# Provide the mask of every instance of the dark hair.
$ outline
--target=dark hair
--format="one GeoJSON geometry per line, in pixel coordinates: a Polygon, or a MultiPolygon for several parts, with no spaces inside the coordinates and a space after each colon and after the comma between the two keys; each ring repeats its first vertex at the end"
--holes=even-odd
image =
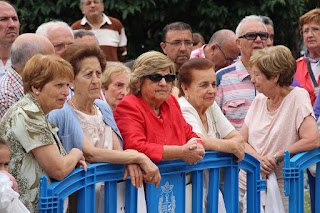
{"type": "Polygon", "coordinates": [[[91,36],[95,37],[94,33],[90,31],[82,29],[78,30],[75,30],[74,33],[74,39],[79,38],[77,37],[81,38],[85,36],[91,36]]]}
{"type": "Polygon", "coordinates": [[[70,62],[73,67],[74,71],[74,77],[80,72],[79,62],[85,58],[92,57],[97,57],[100,63],[102,73],[103,72],[104,72],[106,66],[106,62],[105,57],[102,51],[99,47],[91,45],[79,44],[72,44],[67,46],[61,55],[62,58],[69,62],[70,62]]]}
{"type": "Polygon", "coordinates": [[[185,30],[189,30],[192,34],[192,30],[189,24],[182,22],[173,22],[175,23],[168,24],[163,28],[162,37],[162,41],[165,42],[166,40],[166,35],[168,31],[174,31],[178,30],[180,31],[185,30]]]}
{"type": "Polygon", "coordinates": [[[183,96],[185,95],[181,87],[181,83],[189,87],[192,82],[193,78],[193,72],[197,70],[206,70],[211,68],[214,69],[214,65],[215,66],[213,62],[205,58],[194,58],[184,63],[181,67],[179,71],[178,84],[177,86],[179,90],[179,97],[183,96]]]}
{"type": "Polygon", "coordinates": [[[267,25],[272,25],[270,26],[274,27],[273,21],[271,20],[272,19],[267,16],[259,16],[261,17],[264,24],[267,25]]]}
{"type": "Polygon", "coordinates": [[[200,33],[193,33],[193,45],[198,45],[201,41],[201,43],[205,44],[205,41],[203,37],[200,33]]]}

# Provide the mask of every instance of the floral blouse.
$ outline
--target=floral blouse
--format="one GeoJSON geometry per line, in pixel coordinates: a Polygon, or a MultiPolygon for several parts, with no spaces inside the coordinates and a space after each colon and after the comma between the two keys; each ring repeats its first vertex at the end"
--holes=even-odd
{"type": "Polygon", "coordinates": [[[58,128],[51,123],[46,117],[41,107],[35,98],[30,94],[26,94],[24,97],[9,109],[0,122],[0,137],[4,138],[8,143],[11,153],[11,160],[9,166],[9,171],[16,179],[19,187],[20,199],[31,212],[38,212],[38,200],[40,188],[40,180],[41,176],[46,175],[48,178],[49,185],[52,181],[37,161],[32,152],[33,149],[46,145],[57,144],[58,147],[62,156],[67,155],[57,135],[58,128]]]}

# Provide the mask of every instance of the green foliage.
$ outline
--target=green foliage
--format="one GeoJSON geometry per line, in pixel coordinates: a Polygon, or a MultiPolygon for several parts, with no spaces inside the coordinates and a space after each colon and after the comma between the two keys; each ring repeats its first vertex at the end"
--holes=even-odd
{"type": "MultiPolygon", "coordinates": [[[[301,44],[301,39],[297,30],[299,17],[307,11],[320,6],[320,2],[316,0],[240,0],[219,1],[215,0],[200,0],[196,1],[190,0],[104,0],[105,6],[105,13],[121,20],[125,27],[128,40],[128,53],[127,60],[135,58],[142,53],[152,49],[161,51],[160,46],[162,29],[166,24],[177,21],[182,21],[190,24],[194,32],[200,32],[204,37],[208,41],[213,33],[218,30],[224,28],[234,30],[243,17],[252,14],[269,16],[274,21],[275,29],[275,44],[283,44],[289,47],[297,58],[301,44]]],[[[82,14],[79,7],[79,0],[58,0],[54,1],[48,0],[17,0],[11,2],[16,6],[19,16],[21,24],[21,32],[34,32],[40,24],[55,19],[62,20],[70,24],[82,18],[82,14]]]]}

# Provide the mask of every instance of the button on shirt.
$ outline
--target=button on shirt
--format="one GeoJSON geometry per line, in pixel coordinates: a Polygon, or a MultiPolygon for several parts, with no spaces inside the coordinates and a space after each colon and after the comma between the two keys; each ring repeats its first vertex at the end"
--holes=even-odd
{"type": "Polygon", "coordinates": [[[227,67],[222,69],[217,72],[217,92],[216,101],[219,106],[224,114],[233,126],[238,130],[239,132],[241,128],[248,110],[257,92],[254,86],[251,81],[250,76],[248,72],[242,62],[239,59],[237,62],[227,67]]]}
{"type": "Polygon", "coordinates": [[[7,110],[14,104],[20,100],[24,95],[24,91],[23,87],[22,78],[12,67],[8,67],[10,68],[6,69],[6,73],[0,78],[0,118],[2,118],[7,110]]]}

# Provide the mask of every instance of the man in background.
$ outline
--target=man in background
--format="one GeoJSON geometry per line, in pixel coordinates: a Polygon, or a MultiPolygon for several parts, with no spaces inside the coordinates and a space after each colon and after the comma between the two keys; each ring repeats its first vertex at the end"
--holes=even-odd
{"type": "Polygon", "coordinates": [[[11,66],[10,51],[12,43],[13,43],[18,36],[19,34],[19,29],[20,25],[18,17],[16,11],[12,5],[5,1],[0,1],[0,77],[5,74],[5,70],[10,68],[11,66]]]}
{"type": "Polygon", "coordinates": [[[83,29],[92,31],[98,40],[100,47],[104,53],[107,61],[124,61],[125,56],[127,53],[127,39],[124,28],[122,24],[118,19],[108,16],[103,13],[104,9],[104,5],[103,0],[80,0],[81,11],[84,15],[84,17],[76,22],[71,26],[73,30],[83,29]]]}

